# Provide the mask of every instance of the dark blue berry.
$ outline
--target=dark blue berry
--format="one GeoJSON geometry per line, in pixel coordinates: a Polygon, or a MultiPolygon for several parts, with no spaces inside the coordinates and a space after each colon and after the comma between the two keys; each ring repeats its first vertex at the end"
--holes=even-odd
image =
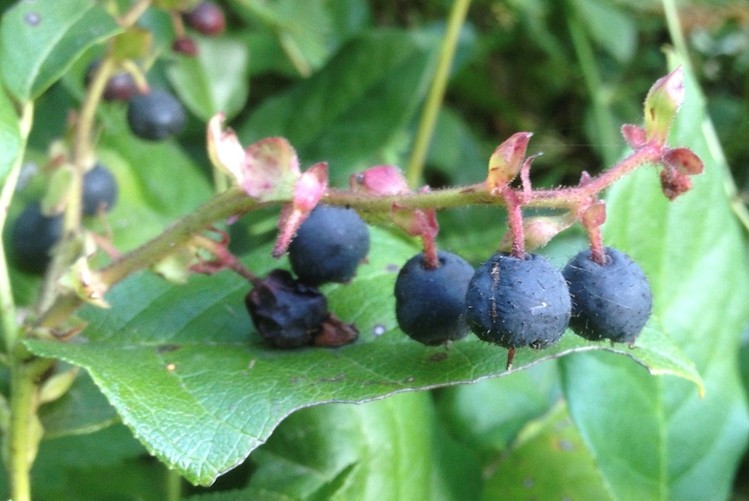
{"type": "Polygon", "coordinates": [[[12,256],[18,267],[30,273],[43,273],[49,265],[51,259],[50,250],[61,238],[63,227],[63,223],[61,215],[49,216],[42,214],[40,204],[36,202],[27,206],[16,220],[12,229],[11,240],[12,256]]]}
{"type": "Polygon", "coordinates": [[[370,243],[369,231],[366,224],[353,209],[333,206],[320,205],[315,208],[301,226],[289,247],[289,258],[292,269],[300,280],[311,285],[318,285],[328,282],[349,282],[354,276],[359,264],[368,254],[370,243]]]}
{"type": "Polygon", "coordinates": [[[563,276],[550,262],[540,255],[528,254],[522,259],[499,252],[478,268],[469,284],[466,299],[466,318],[471,329],[480,339],[511,349],[527,346],[538,349],[543,348],[557,341],[563,334],[568,324],[571,308],[569,292],[563,276]]]}
{"type": "Polygon", "coordinates": [[[574,257],[563,270],[563,274],[568,283],[572,301],[572,316],[570,322],[571,329],[580,336],[592,340],[608,339],[618,342],[633,342],[646,324],[652,310],[652,292],[648,281],[642,269],[627,255],[615,249],[606,247],[604,252],[606,259],[604,266],[592,261],[590,250],[582,251],[574,257]]]}
{"type": "Polygon", "coordinates": [[[111,171],[101,164],[97,164],[83,176],[83,190],[82,207],[84,215],[95,215],[100,208],[106,211],[110,210],[114,205],[118,197],[118,187],[117,182],[111,171]]]}
{"type": "Polygon", "coordinates": [[[127,121],[132,132],[140,138],[151,141],[159,141],[180,133],[186,124],[186,116],[184,108],[178,99],[166,90],[154,89],[150,93],[134,95],[129,102],[127,113],[127,121]]]}
{"type": "Polygon", "coordinates": [[[474,273],[474,268],[459,256],[445,251],[438,252],[439,267],[432,269],[426,267],[423,253],[414,256],[402,267],[396,280],[394,292],[396,303],[396,316],[400,329],[413,339],[426,345],[437,345],[450,340],[456,340],[465,336],[468,331],[464,316],[465,308],[465,297],[469,282],[474,273]]]}
{"type": "Polygon", "coordinates": [[[320,330],[323,323],[328,315],[327,299],[317,288],[295,280],[287,270],[274,269],[264,279],[258,280],[245,298],[245,304],[255,326],[263,338],[273,346],[281,348],[294,348],[309,345],[320,330]]]}

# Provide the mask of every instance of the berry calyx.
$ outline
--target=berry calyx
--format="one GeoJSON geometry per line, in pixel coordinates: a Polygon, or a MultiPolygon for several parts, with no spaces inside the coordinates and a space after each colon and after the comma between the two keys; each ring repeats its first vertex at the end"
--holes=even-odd
{"type": "Polygon", "coordinates": [[[97,214],[99,210],[108,211],[113,207],[118,197],[118,187],[116,179],[108,168],[101,164],[96,164],[92,169],[85,173],[83,180],[82,206],[83,214],[88,216],[97,214]]]}
{"type": "Polygon", "coordinates": [[[207,36],[215,36],[224,32],[226,22],[223,9],[215,3],[210,1],[203,1],[190,11],[183,13],[183,19],[186,24],[200,33],[207,36]]]}
{"type": "Polygon", "coordinates": [[[328,316],[327,299],[317,288],[298,281],[286,270],[274,269],[265,278],[257,280],[252,289],[245,297],[245,304],[255,326],[262,337],[273,346],[280,348],[294,348],[309,345],[328,316]]]}
{"type": "Polygon", "coordinates": [[[135,95],[129,102],[127,113],[127,121],[132,132],[142,139],[150,141],[159,141],[180,133],[186,124],[186,116],[184,108],[178,99],[170,93],[161,89],[155,89],[148,93],[135,95]]]}
{"type": "Polygon", "coordinates": [[[566,281],[560,272],[544,257],[534,254],[528,254],[522,259],[503,253],[497,253],[477,269],[469,284],[466,296],[466,319],[472,331],[481,339],[510,349],[529,346],[536,349],[544,348],[559,340],[567,327],[571,312],[571,303],[566,281]]]}
{"type": "Polygon", "coordinates": [[[289,246],[289,258],[292,269],[300,280],[311,285],[318,285],[329,282],[348,283],[354,276],[359,264],[369,252],[370,240],[369,231],[366,224],[353,209],[334,206],[318,205],[303,222],[289,246]]]}
{"type": "Polygon", "coordinates": [[[43,215],[39,202],[34,202],[27,206],[16,220],[12,229],[11,240],[12,255],[18,267],[30,273],[41,274],[46,270],[51,260],[50,250],[62,237],[63,223],[61,215],[49,216],[43,215]]]}
{"type": "Polygon", "coordinates": [[[589,340],[609,339],[616,342],[632,343],[643,329],[651,313],[652,307],[652,294],[649,282],[641,268],[628,255],[607,246],[604,250],[605,263],[601,265],[592,260],[590,250],[581,252],[571,259],[562,272],[568,284],[572,302],[572,314],[569,327],[577,334],[589,340]]]}
{"type": "Polygon", "coordinates": [[[469,282],[474,273],[474,268],[459,256],[445,251],[438,251],[439,267],[430,269],[426,266],[424,253],[421,253],[409,259],[401,269],[396,280],[394,291],[396,303],[396,316],[400,329],[411,338],[426,345],[436,345],[463,338],[469,331],[464,317],[466,292],[469,282]]]}

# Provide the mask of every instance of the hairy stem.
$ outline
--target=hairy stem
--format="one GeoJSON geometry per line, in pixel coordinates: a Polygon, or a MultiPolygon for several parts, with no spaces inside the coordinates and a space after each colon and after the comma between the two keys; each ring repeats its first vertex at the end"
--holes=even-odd
{"type": "MultiPolygon", "coordinates": [[[[240,189],[235,187],[215,197],[192,213],[175,222],[160,235],[100,270],[100,278],[105,285],[112,286],[131,274],[146,268],[167,257],[191,239],[194,235],[203,231],[213,223],[250,211],[270,203],[260,203],[250,198],[240,189]]],[[[331,190],[322,198],[321,203],[351,207],[365,214],[369,212],[388,214],[394,204],[406,209],[437,209],[479,204],[505,206],[503,197],[490,195],[483,182],[474,185],[449,189],[387,196],[375,196],[352,192],[331,190]]],[[[659,147],[646,145],[628,156],[611,169],[590,180],[582,186],[550,190],[537,190],[527,197],[523,193],[523,207],[529,207],[571,210],[609,186],[628,173],[640,166],[658,161],[662,151],[659,147]]],[[[82,303],[81,299],[70,293],[60,295],[50,307],[38,317],[36,327],[51,328],[65,320],[82,303]]],[[[288,200],[279,200],[272,203],[282,203],[288,200]]]]}
{"type": "Polygon", "coordinates": [[[450,71],[457,45],[460,31],[463,24],[470,4],[470,0],[456,0],[453,4],[448,21],[447,29],[440,53],[440,57],[419,124],[416,138],[407,167],[407,179],[410,186],[417,186],[422,176],[424,164],[439,112],[444,96],[450,71]]]}

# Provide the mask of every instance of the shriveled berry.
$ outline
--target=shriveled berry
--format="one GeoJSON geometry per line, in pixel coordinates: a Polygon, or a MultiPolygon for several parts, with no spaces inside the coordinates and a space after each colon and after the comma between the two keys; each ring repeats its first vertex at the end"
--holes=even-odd
{"type": "Polygon", "coordinates": [[[481,339],[511,349],[528,346],[538,349],[543,348],[557,341],[565,331],[570,317],[571,307],[569,292],[563,276],[550,262],[540,255],[528,254],[522,259],[498,252],[479,267],[470,282],[466,296],[466,319],[473,332],[481,339]]]}
{"type": "MultiPolygon", "coordinates": [[[[102,97],[106,101],[127,101],[136,93],[137,87],[135,82],[131,74],[125,71],[120,71],[113,74],[107,81],[102,97]]],[[[89,64],[86,71],[85,80],[85,85],[89,86],[94,76],[100,65],[101,61],[97,60],[89,64]]]]}
{"type": "Polygon", "coordinates": [[[83,176],[83,195],[82,202],[84,215],[95,215],[100,208],[106,211],[110,210],[114,205],[118,197],[118,187],[116,179],[108,168],[101,164],[97,164],[83,176]]]}
{"type": "Polygon", "coordinates": [[[184,108],[178,99],[170,93],[161,89],[155,89],[148,93],[135,95],[130,101],[127,112],[127,121],[132,132],[140,138],[151,141],[159,141],[180,133],[186,124],[186,116],[184,108]]]}
{"type": "Polygon", "coordinates": [[[353,278],[359,264],[368,254],[370,243],[369,231],[366,224],[353,209],[333,206],[319,205],[311,213],[301,226],[289,247],[289,258],[292,269],[301,281],[313,285],[318,285],[328,282],[348,282],[353,278]]]}
{"type": "Polygon", "coordinates": [[[31,273],[44,273],[51,260],[50,250],[62,237],[63,223],[61,215],[49,216],[42,214],[40,204],[36,202],[27,206],[15,221],[11,235],[11,245],[13,258],[18,267],[31,273]]]}
{"type": "Polygon", "coordinates": [[[205,35],[210,36],[214,36],[223,33],[226,24],[224,10],[218,5],[211,1],[203,1],[192,10],[183,14],[183,19],[188,26],[205,35]]]}
{"type": "Polygon", "coordinates": [[[396,316],[400,329],[413,339],[426,345],[437,345],[450,340],[456,340],[464,337],[469,330],[464,318],[465,306],[465,297],[469,282],[474,274],[474,268],[459,256],[445,251],[438,251],[439,268],[426,268],[423,253],[418,254],[407,261],[400,271],[396,280],[394,292],[396,303],[396,316]]]}
{"type": "Polygon", "coordinates": [[[652,294],[649,282],[641,268],[627,255],[615,249],[606,247],[604,251],[606,262],[602,265],[592,260],[590,250],[583,251],[573,257],[564,269],[563,274],[568,283],[572,302],[572,315],[569,326],[575,333],[587,339],[594,340],[608,339],[618,342],[632,343],[642,330],[650,317],[652,306],[652,294]]]}
{"type": "Polygon", "coordinates": [[[328,314],[326,297],[315,287],[299,282],[286,270],[274,269],[263,279],[259,281],[245,297],[245,304],[255,326],[263,338],[273,346],[281,348],[293,348],[309,345],[320,329],[328,314]]]}

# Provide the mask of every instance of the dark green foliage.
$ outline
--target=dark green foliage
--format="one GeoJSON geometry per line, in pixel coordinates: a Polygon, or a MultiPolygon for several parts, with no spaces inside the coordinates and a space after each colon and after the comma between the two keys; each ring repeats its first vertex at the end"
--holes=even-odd
{"type": "Polygon", "coordinates": [[[569,327],[577,334],[591,340],[608,339],[619,342],[633,342],[646,324],[652,310],[652,294],[649,282],[641,268],[627,255],[615,249],[606,247],[605,251],[606,259],[605,265],[600,265],[592,260],[590,250],[582,251],[572,258],[563,271],[563,275],[567,281],[572,301],[572,314],[569,327]]]}
{"type": "Polygon", "coordinates": [[[41,212],[40,203],[34,202],[27,206],[19,216],[14,223],[11,236],[11,246],[15,263],[23,270],[33,273],[43,273],[50,262],[50,251],[62,236],[62,216],[46,216],[41,212]]]}
{"type": "Polygon", "coordinates": [[[480,339],[509,348],[526,347],[543,348],[556,342],[563,334],[569,321],[571,307],[568,289],[563,276],[550,262],[540,255],[530,254],[521,259],[502,253],[497,253],[479,267],[470,282],[466,298],[466,316],[471,329],[480,339]]]}
{"type": "Polygon", "coordinates": [[[82,208],[84,215],[93,215],[97,213],[100,207],[106,211],[111,210],[118,198],[118,187],[116,179],[108,168],[101,164],[96,164],[92,169],[85,174],[83,179],[82,208]]]}
{"type": "Polygon", "coordinates": [[[313,285],[318,285],[328,282],[348,282],[355,276],[358,265],[368,255],[370,244],[369,228],[354,210],[341,207],[320,205],[313,210],[299,229],[289,248],[289,258],[292,269],[301,281],[313,285]]]}
{"type": "Polygon", "coordinates": [[[398,274],[394,291],[396,302],[396,316],[400,329],[413,339],[427,345],[435,345],[464,337],[468,331],[464,316],[465,306],[465,297],[469,282],[474,273],[474,268],[458,255],[441,250],[438,254],[440,266],[435,269],[426,268],[424,264],[424,254],[420,253],[407,261],[398,274]]]}
{"type": "Polygon", "coordinates": [[[159,141],[180,133],[185,126],[186,118],[185,110],[177,98],[167,91],[160,89],[153,89],[150,93],[134,95],[130,100],[127,112],[127,120],[131,130],[136,136],[149,141],[159,141]]]}

